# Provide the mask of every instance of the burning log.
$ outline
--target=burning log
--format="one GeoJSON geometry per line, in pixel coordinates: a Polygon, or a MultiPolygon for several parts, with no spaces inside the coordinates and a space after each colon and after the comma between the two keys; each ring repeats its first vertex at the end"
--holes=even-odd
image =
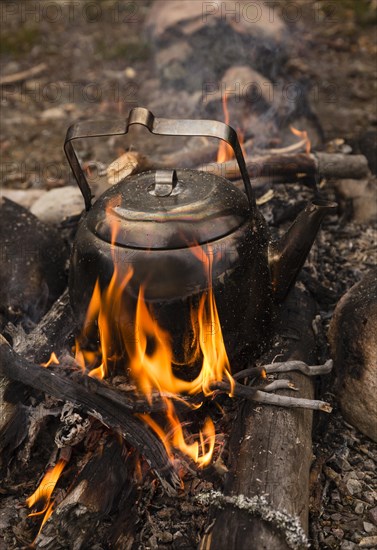
{"type": "Polygon", "coordinates": [[[5,335],[10,337],[12,344],[14,350],[26,359],[40,363],[47,360],[50,356],[52,352],[58,353],[65,348],[76,327],[76,323],[70,305],[68,292],[66,289],[63,294],[57,299],[51,308],[34,329],[28,334],[25,333],[21,326],[16,327],[10,323],[6,326],[5,335]]]}
{"type": "MultiPolygon", "coordinates": [[[[270,150],[263,155],[259,153],[255,156],[250,152],[245,158],[250,178],[267,178],[271,181],[282,182],[287,178],[294,179],[305,176],[312,177],[317,175],[321,177],[339,179],[345,178],[360,179],[367,177],[370,173],[367,158],[362,155],[351,155],[338,153],[330,154],[321,152],[305,153],[296,151],[305,143],[301,141],[293,147],[270,150]]],[[[209,162],[200,165],[202,157],[209,158],[208,153],[215,159],[216,152],[212,147],[197,150],[184,150],[184,158],[180,151],[169,155],[155,162],[135,152],[125,154],[110,165],[108,171],[109,183],[112,184],[127,176],[142,172],[152,167],[161,169],[190,166],[196,163],[200,164],[197,169],[232,180],[237,180],[241,178],[237,163],[234,159],[223,162],[209,162]]]]}
{"type": "Polygon", "coordinates": [[[54,550],[67,548],[67,541],[74,541],[74,548],[77,549],[90,547],[90,540],[94,544],[98,539],[97,525],[100,520],[109,514],[114,508],[118,508],[119,499],[124,491],[127,495],[131,492],[133,481],[134,455],[123,456],[126,451],[115,439],[106,444],[100,451],[91,456],[75,480],[73,487],[58,505],[47,523],[34,542],[35,547],[54,550]]]}
{"type": "MultiPolygon", "coordinates": [[[[330,154],[318,152],[308,154],[304,153],[258,156],[249,156],[245,157],[249,175],[253,178],[262,177],[274,177],[278,176],[281,178],[285,176],[296,177],[300,174],[311,176],[318,174],[322,177],[339,179],[344,178],[360,179],[366,177],[369,173],[369,168],[367,159],[362,155],[330,154]]],[[[231,180],[240,179],[240,173],[235,160],[230,160],[223,163],[210,163],[199,167],[199,169],[231,180]]]]}
{"type": "MultiPolygon", "coordinates": [[[[11,322],[7,324],[4,334],[12,341],[13,349],[27,360],[39,363],[47,360],[53,351],[58,352],[64,349],[75,327],[75,322],[69,302],[68,292],[65,291],[38,324],[30,333],[26,334],[21,325],[15,326],[11,322]]],[[[11,377],[0,376],[0,424],[1,442],[0,449],[5,463],[9,462],[4,452],[6,447],[10,453],[18,447],[27,435],[27,410],[18,405],[24,390],[29,391],[20,383],[16,389],[11,381],[11,377]],[[17,394],[15,398],[10,400],[8,395],[17,394]]],[[[25,381],[21,377],[21,383],[25,381]]]]}
{"type": "Polygon", "coordinates": [[[156,472],[166,490],[172,492],[179,487],[180,481],[169,460],[163,445],[143,423],[133,415],[124,403],[119,403],[115,410],[113,402],[85,387],[85,377],[80,384],[45,368],[31,363],[15,353],[4,338],[0,335],[0,375],[37,389],[60,400],[71,402],[80,406],[84,411],[98,419],[104,425],[120,433],[127,442],[141,453],[150,465],[156,472]]]}
{"type": "MultiPolygon", "coordinates": [[[[203,539],[201,548],[221,550],[250,548],[251,540],[254,547],[278,550],[306,547],[304,534],[308,527],[309,485],[309,471],[312,458],[311,439],[312,413],[308,410],[282,409],[271,407],[256,408],[253,404],[246,402],[240,411],[238,420],[230,441],[229,473],[225,481],[224,494],[217,499],[217,506],[224,509],[216,511],[216,501],[213,497],[213,515],[215,519],[213,527],[203,539]],[[294,521],[295,516],[299,517],[300,523],[294,521]],[[297,528],[294,535],[295,524],[297,528]]],[[[274,348],[273,355],[288,360],[309,360],[313,355],[315,343],[312,325],[315,310],[313,302],[305,294],[294,291],[282,308],[280,332],[280,346],[274,348]]],[[[301,395],[312,400],[314,392],[313,380],[301,373],[292,373],[290,380],[300,387],[301,395]]],[[[277,371],[282,368],[278,364],[277,371]]],[[[244,376],[245,372],[238,375],[244,376]]]]}

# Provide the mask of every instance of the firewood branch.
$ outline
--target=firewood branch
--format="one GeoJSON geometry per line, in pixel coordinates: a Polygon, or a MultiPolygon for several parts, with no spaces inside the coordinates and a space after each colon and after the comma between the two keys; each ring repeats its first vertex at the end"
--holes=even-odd
{"type": "MultiPolygon", "coordinates": [[[[331,178],[340,179],[344,178],[359,179],[367,177],[370,173],[367,158],[362,155],[351,155],[338,153],[330,154],[322,152],[304,153],[297,150],[297,143],[293,146],[257,153],[257,155],[250,153],[245,156],[245,160],[250,178],[267,178],[271,181],[282,181],[285,177],[296,181],[299,176],[313,177],[318,175],[322,178],[331,178]]],[[[235,159],[220,163],[215,161],[216,155],[212,154],[213,162],[201,159],[202,150],[186,151],[184,159],[181,152],[176,152],[156,161],[137,152],[127,152],[108,166],[108,178],[109,184],[113,184],[130,175],[136,174],[152,168],[158,169],[177,168],[188,166],[231,180],[239,180],[241,176],[238,165],[235,159]]]]}
{"type": "Polygon", "coordinates": [[[88,414],[95,417],[104,425],[119,432],[126,441],[141,453],[156,473],[167,491],[173,493],[180,485],[180,480],[172,465],[162,444],[141,420],[136,418],[125,405],[114,407],[114,402],[102,395],[93,392],[83,384],[79,384],[53,371],[30,362],[19,356],[10,346],[4,337],[0,335],[0,375],[7,377],[11,380],[21,382],[60,400],[71,402],[81,407],[88,414]]]}
{"type": "MultiPolygon", "coordinates": [[[[312,176],[318,174],[322,177],[339,179],[344,178],[360,179],[367,176],[370,173],[367,159],[362,155],[328,154],[328,153],[317,152],[309,154],[302,153],[259,156],[246,156],[245,160],[249,175],[253,178],[265,176],[269,177],[278,176],[289,176],[293,177],[302,174],[312,176]]],[[[240,178],[240,174],[238,166],[235,160],[231,160],[224,163],[218,163],[214,162],[200,166],[199,169],[231,180],[235,180],[240,178]]]]}
{"type": "Polygon", "coordinates": [[[235,382],[233,389],[232,389],[229,380],[223,380],[222,382],[218,382],[211,385],[212,390],[226,393],[230,393],[232,391],[232,396],[244,398],[260,403],[284,407],[297,408],[302,408],[314,410],[319,410],[330,413],[332,410],[331,406],[327,403],[322,401],[272,394],[274,393],[268,393],[265,389],[261,390],[235,382]]]}
{"type": "Polygon", "coordinates": [[[310,366],[301,361],[293,361],[279,362],[257,367],[251,367],[238,372],[234,375],[234,379],[238,380],[255,376],[260,375],[263,371],[267,374],[285,373],[293,371],[298,371],[308,376],[316,376],[330,373],[333,366],[333,361],[330,359],[323,364],[310,366]]]}

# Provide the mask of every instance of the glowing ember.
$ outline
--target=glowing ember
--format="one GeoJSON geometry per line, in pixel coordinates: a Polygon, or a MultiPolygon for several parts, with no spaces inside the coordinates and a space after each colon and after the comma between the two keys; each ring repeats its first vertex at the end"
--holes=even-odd
{"type": "Polygon", "coordinates": [[[310,154],[311,148],[311,142],[308,136],[308,135],[307,131],[301,131],[290,125],[290,129],[292,133],[296,136],[301,138],[305,143],[305,149],[307,154],[310,154]]]}
{"type": "Polygon", "coordinates": [[[58,359],[55,353],[56,352],[52,352],[50,357],[48,361],[44,363],[41,363],[41,366],[45,367],[49,367],[52,364],[60,364],[58,359]]]}
{"type": "Polygon", "coordinates": [[[39,532],[40,532],[43,526],[49,518],[52,513],[54,501],[51,502],[51,497],[57,483],[66,464],[66,460],[60,459],[55,466],[46,473],[37,489],[30,497],[26,499],[26,503],[29,508],[32,508],[37,505],[42,505],[42,510],[30,513],[28,517],[38,516],[44,514],[43,520],[39,532]]]}

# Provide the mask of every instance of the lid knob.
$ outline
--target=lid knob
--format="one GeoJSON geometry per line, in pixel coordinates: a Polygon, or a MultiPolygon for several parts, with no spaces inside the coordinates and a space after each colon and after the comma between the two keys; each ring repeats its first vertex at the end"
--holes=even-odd
{"type": "Polygon", "coordinates": [[[176,170],[155,170],[155,182],[153,188],[148,192],[151,194],[160,197],[165,197],[170,196],[177,184],[178,180],[176,170]]]}

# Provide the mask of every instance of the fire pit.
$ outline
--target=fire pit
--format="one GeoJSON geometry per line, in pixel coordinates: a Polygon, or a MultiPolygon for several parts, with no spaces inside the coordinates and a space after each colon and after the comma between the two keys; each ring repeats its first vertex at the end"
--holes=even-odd
{"type": "MultiPolygon", "coordinates": [[[[280,242],[271,242],[265,223],[258,211],[236,132],[221,122],[155,119],[149,111],[139,108],[131,112],[123,130],[88,122],[69,129],[65,146],[67,156],[84,197],[87,211],[80,224],[72,251],[70,278],[70,302],[80,329],[75,341],[73,357],[65,344],[66,354],[52,352],[49,360],[37,366],[16,355],[3,339],[1,350],[4,361],[3,374],[67,402],[60,413],[61,425],[55,435],[57,450],[54,467],[48,470],[37,489],[26,501],[33,515],[43,516],[37,541],[44,540],[44,526],[56,507],[55,518],[75,497],[77,488],[67,486],[64,499],[57,508],[53,495],[55,487],[71,460],[73,450],[89,440],[106,437],[106,451],[102,460],[94,454],[78,476],[78,486],[95,483],[89,475],[97,462],[120,460],[125,451],[130,457],[115,476],[126,476],[123,467],[141,469],[140,459],[145,460],[159,478],[167,493],[175,492],[182,484],[178,458],[192,461],[202,468],[212,463],[214,452],[218,461],[221,454],[210,404],[217,404],[220,394],[288,407],[298,407],[331,411],[330,407],[321,401],[271,394],[278,389],[296,389],[295,384],[285,379],[262,383],[269,373],[300,370],[309,375],[329,372],[332,363],[310,368],[300,360],[257,367],[248,366],[270,343],[274,307],[287,295],[310,249],[324,214],[337,208],[333,202],[317,200],[307,206],[280,242]],[[90,189],[72,145],[73,139],[126,132],[131,124],[142,124],[156,134],[201,134],[219,137],[232,144],[244,183],[245,195],[224,178],[193,170],[157,170],[126,178],[105,193],[92,208],[90,189]],[[113,431],[105,433],[95,427],[94,417],[113,431]],[[119,433],[126,443],[116,444],[111,433],[119,433]],[[239,382],[251,378],[260,382],[250,386],[239,382]]],[[[59,340],[68,336],[67,325],[72,311],[65,297],[48,321],[58,325],[59,340]]],[[[305,536],[295,519],[286,513],[287,540],[290,546],[295,535],[303,543],[305,536]]],[[[264,521],[275,517],[266,503],[257,504],[264,521]]],[[[88,491],[89,501],[99,488],[92,487],[78,494],[79,502],[88,491]]],[[[111,507],[116,495],[115,486],[109,497],[111,507]]],[[[98,484],[109,482],[106,475],[98,484]]]]}
{"type": "MultiPolygon", "coordinates": [[[[6,18],[2,104],[7,107],[1,141],[4,183],[0,228],[3,266],[0,281],[0,452],[1,483],[0,536],[8,549],[33,546],[39,549],[191,549],[307,548],[333,548],[374,545],[373,445],[345,423],[336,408],[334,375],[320,377],[331,370],[325,331],[339,297],[364,274],[371,261],[375,237],[369,221],[374,211],[373,158],[358,134],[374,124],[367,98],[372,88],[366,57],[373,51],[366,37],[351,33],[352,8],[334,26],[327,3],[313,3],[317,26],[289,19],[291,9],[311,18],[311,2],[276,7],[264,2],[191,2],[187,0],[160,0],[140,2],[54,3],[58,20],[50,21],[51,3],[41,0],[37,6],[44,41],[34,31],[36,11],[9,1],[1,13],[6,18]],[[78,119],[67,136],[66,148],[79,188],[71,175],[60,143],[68,126],[78,119]],[[8,53],[22,38],[28,46],[21,55],[8,53]]],[[[350,360],[343,377],[351,394],[355,370],[350,360]]],[[[369,327],[359,315],[362,330],[352,345],[368,341],[369,327]]],[[[360,399],[366,401],[359,369],[360,399]]],[[[337,16],[342,2],[330,7],[337,16]]],[[[342,367],[341,354],[333,364],[342,367]]]]}

